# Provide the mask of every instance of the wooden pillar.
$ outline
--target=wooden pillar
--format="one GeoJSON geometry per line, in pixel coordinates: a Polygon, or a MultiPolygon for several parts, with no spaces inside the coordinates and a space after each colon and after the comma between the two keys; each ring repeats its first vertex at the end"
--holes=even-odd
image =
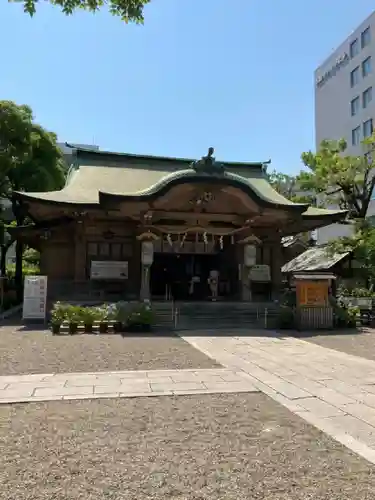
{"type": "Polygon", "coordinates": [[[250,283],[249,276],[250,268],[245,265],[244,253],[245,251],[245,245],[241,243],[237,245],[237,259],[238,263],[239,283],[240,300],[245,301],[251,301],[252,299],[250,283]]]}
{"type": "Polygon", "coordinates": [[[74,244],[74,280],[77,282],[86,280],[86,246],[84,230],[84,223],[81,221],[77,221],[75,229],[74,244]]]}
{"type": "Polygon", "coordinates": [[[271,260],[271,269],[272,291],[272,297],[274,300],[278,300],[280,296],[282,287],[282,273],[281,269],[283,264],[283,260],[281,244],[281,238],[279,238],[270,244],[271,260]]]}

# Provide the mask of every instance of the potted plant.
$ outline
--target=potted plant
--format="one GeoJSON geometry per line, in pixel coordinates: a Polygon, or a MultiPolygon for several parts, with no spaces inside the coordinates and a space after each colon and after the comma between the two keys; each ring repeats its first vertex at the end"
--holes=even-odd
{"type": "Polygon", "coordinates": [[[99,333],[107,333],[108,329],[108,314],[107,307],[105,306],[101,306],[103,307],[96,308],[95,312],[97,319],[99,322],[99,333]]]}
{"type": "Polygon", "coordinates": [[[82,307],[81,310],[80,318],[84,325],[84,331],[87,333],[92,333],[93,331],[93,325],[96,317],[94,308],[88,307],[82,307]]]}
{"type": "Polygon", "coordinates": [[[130,307],[129,303],[127,302],[122,301],[116,304],[116,310],[115,314],[113,327],[115,332],[123,332],[127,324],[129,315],[130,307]]]}
{"type": "Polygon", "coordinates": [[[70,306],[68,313],[69,329],[69,333],[72,335],[77,333],[78,332],[78,328],[82,313],[81,308],[82,307],[76,306],[70,306]]]}
{"type": "Polygon", "coordinates": [[[145,303],[138,304],[131,310],[127,318],[126,327],[126,331],[131,332],[150,332],[153,321],[153,315],[151,307],[149,303],[145,303]]]}
{"type": "Polygon", "coordinates": [[[53,334],[59,334],[60,332],[61,326],[64,321],[67,320],[68,311],[70,306],[68,304],[64,304],[58,301],[53,306],[51,313],[51,329],[53,334]]]}

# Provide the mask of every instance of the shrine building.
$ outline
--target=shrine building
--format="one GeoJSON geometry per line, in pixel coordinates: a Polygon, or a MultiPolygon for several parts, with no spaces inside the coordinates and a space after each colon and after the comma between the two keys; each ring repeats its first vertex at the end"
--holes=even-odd
{"type": "Polygon", "coordinates": [[[169,300],[172,296],[177,300],[207,300],[210,294],[207,281],[212,271],[218,276],[218,300],[249,301],[266,301],[278,296],[282,282],[281,238],[309,231],[344,219],[347,212],[321,209],[291,202],[275,191],[265,177],[265,163],[216,162],[211,147],[208,155],[198,160],[117,153],[77,149],[64,189],[51,192],[14,192],[14,198],[24,212],[33,221],[32,225],[15,228],[11,233],[26,244],[40,251],[40,272],[48,277],[49,298],[66,299],[78,297],[132,300],[138,299],[169,300]]]}

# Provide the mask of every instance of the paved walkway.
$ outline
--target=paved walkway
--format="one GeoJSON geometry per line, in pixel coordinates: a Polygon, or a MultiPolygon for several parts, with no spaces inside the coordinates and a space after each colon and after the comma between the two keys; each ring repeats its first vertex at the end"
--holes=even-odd
{"type": "Polygon", "coordinates": [[[86,373],[44,374],[0,376],[0,403],[29,402],[82,399],[174,395],[252,392],[263,392],[307,421],[368,460],[375,464],[375,362],[329,349],[294,338],[242,336],[238,337],[187,336],[183,339],[226,367],[218,369],[127,371],[86,373]]]}
{"type": "Polygon", "coordinates": [[[294,338],[241,336],[242,337],[196,337],[186,336],[185,340],[226,367],[237,372],[242,371],[249,379],[254,386],[307,421],[333,437],[346,446],[375,464],[375,362],[326,348],[294,338]]]}
{"type": "Polygon", "coordinates": [[[234,371],[229,369],[198,369],[193,370],[169,370],[127,371],[84,373],[40,374],[0,376],[0,403],[32,402],[59,400],[152,396],[169,395],[204,394],[246,392],[260,392],[242,372],[238,374],[234,371]]]}

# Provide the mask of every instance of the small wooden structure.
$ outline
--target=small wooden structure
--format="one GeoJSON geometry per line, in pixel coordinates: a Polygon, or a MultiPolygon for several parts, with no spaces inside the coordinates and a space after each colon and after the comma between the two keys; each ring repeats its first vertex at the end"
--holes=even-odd
{"type": "Polygon", "coordinates": [[[300,330],[305,329],[329,329],[334,327],[334,321],[333,308],[329,300],[330,295],[332,295],[332,286],[336,277],[331,273],[321,273],[317,274],[310,273],[306,274],[295,274],[294,277],[296,287],[297,309],[296,307],[297,317],[297,326],[300,330]]]}

